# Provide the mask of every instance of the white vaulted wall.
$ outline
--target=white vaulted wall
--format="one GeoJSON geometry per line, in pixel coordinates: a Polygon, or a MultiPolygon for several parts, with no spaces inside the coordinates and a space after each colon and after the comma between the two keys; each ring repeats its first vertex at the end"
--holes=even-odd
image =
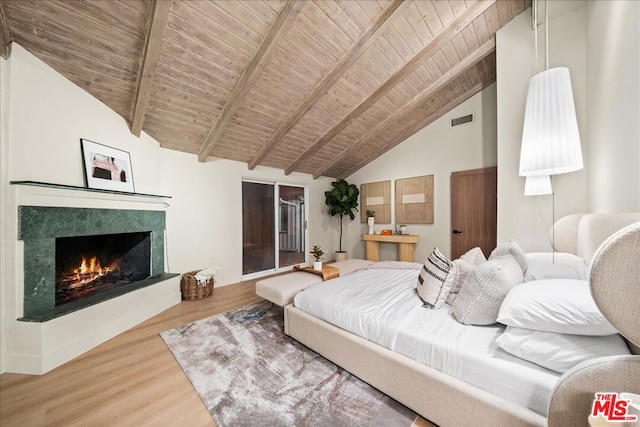
{"type": "Polygon", "coordinates": [[[518,176],[520,151],[526,94],[530,77],[545,69],[544,48],[544,27],[540,26],[538,31],[539,45],[538,66],[535,65],[534,42],[530,9],[522,13],[498,31],[497,38],[498,177],[498,241],[514,239],[528,252],[550,250],[548,231],[555,218],[578,212],[587,212],[587,173],[590,167],[586,157],[588,149],[585,131],[586,120],[586,75],[585,14],[584,1],[550,1],[549,24],[549,67],[569,67],[586,169],[577,172],[554,176],[555,210],[553,214],[552,196],[524,196],[524,178],[518,176]]]}
{"type": "MultiPolygon", "coordinates": [[[[29,331],[37,326],[15,321],[22,313],[22,243],[17,240],[17,204],[25,204],[165,210],[167,215],[166,270],[177,273],[208,267],[220,267],[221,271],[216,277],[216,287],[242,280],[242,227],[241,178],[269,181],[277,181],[306,186],[308,190],[308,207],[309,241],[332,251],[335,239],[335,226],[324,212],[324,191],[329,188],[330,179],[313,180],[309,174],[284,175],[283,171],[260,167],[250,172],[244,163],[222,160],[199,163],[196,156],[164,149],[152,138],[143,132],[140,139],[132,135],[125,120],[100,102],[14,43],[9,60],[0,59],[0,195],[1,199],[0,284],[0,348],[1,362],[0,371],[37,373],[51,368],[50,363],[42,363],[31,357],[47,344],[29,331]],[[10,185],[10,180],[32,180],[80,186],[84,185],[80,138],[85,138],[130,152],[136,192],[172,196],[164,200],[40,189],[10,185]],[[28,365],[19,360],[31,360],[28,365]]],[[[65,343],[65,350],[53,349],[58,364],[101,342],[65,343]]],[[[99,335],[104,338],[120,332],[124,326],[115,325],[99,335]]],[[[124,316],[117,306],[110,308],[114,319],[124,316]]],[[[139,304],[152,306],[154,298],[152,294],[139,304]]],[[[69,324],[60,321],[61,328],[70,328],[69,324]]],[[[74,336],[74,330],[66,330],[68,336],[74,336]]],[[[142,321],[133,319],[130,323],[142,321]]]]}
{"type": "MultiPolygon", "coordinates": [[[[363,183],[392,180],[392,224],[376,224],[375,230],[394,228],[395,216],[393,205],[394,183],[395,179],[427,175],[434,175],[434,224],[408,224],[408,232],[413,235],[418,235],[421,241],[416,245],[415,262],[423,262],[436,245],[445,255],[450,255],[450,178],[452,172],[488,167],[496,165],[496,98],[495,85],[492,84],[480,92],[350,176],[348,181],[359,186],[363,183]],[[475,119],[472,123],[451,127],[451,119],[473,113],[475,119]]],[[[351,257],[363,258],[365,254],[361,234],[367,232],[367,224],[361,224],[358,219],[348,223],[343,243],[351,257]]],[[[392,244],[381,244],[380,249],[381,260],[392,260],[397,258],[397,248],[392,244]]]]}
{"type": "Polygon", "coordinates": [[[549,1],[549,45],[550,67],[565,66],[570,69],[585,167],[582,171],[556,176],[554,180],[555,196],[524,197],[524,178],[518,177],[518,170],[525,97],[529,78],[544,67],[544,26],[539,26],[539,48],[538,69],[534,65],[534,44],[530,10],[524,12],[497,32],[498,178],[498,240],[515,239],[527,251],[550,251],[548,232],[553,220],[572,213],[587,212],[640,212],[640,41],[640,3],[634,0],[590,1],[549,1]]]}
{"type": "Polygon", "coordinates": [[[625,1],[588,1],[586,6],[587,38],[587,131],[589,147],[588,162],[591,167],[588,172],[589,196],[589,212],[621,212],[640,211],[640,1],[629,0],[625,1]]]}

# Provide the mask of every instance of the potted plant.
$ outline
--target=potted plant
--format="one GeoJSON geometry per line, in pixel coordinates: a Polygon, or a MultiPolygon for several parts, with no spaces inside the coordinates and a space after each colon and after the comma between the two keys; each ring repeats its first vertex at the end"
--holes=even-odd
{"type": "Polygon", "coordinates": [[[330,216],[334,216],[338,215],[340,218],[340,228],[339,249],[336,253],[335,260],[340,261],[346,259],[346,252],[342,250],[343,220],[344,216],[348,216],[352,221],[355,217],[355,212],[357,212],[359,189],[353,184],[349,184],[344,179],[340,179],[331,183],[333,189],[325,192],[325,202],[329,209],[330,216]]]}
{"type": "Polygon", "coordinates": [[[366,212],[368,225],[368,234],[374,234],[373,228],[375,219],[375,211],[371,210],[367,210],[366,212]]]}
{"type": "Polygon", "coordinates": [[[322,271],[322,262],[321,260],[324,253],[320,246],[315,244],[310,252],[314,257],[315,259],[313,266],[314,270],[322,271]]]}

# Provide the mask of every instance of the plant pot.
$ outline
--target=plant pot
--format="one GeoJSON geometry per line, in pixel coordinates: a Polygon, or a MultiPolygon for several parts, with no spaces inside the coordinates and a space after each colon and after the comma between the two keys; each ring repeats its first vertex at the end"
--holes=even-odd
{"type": "Polygon", "coordinates": [[[313,269],[317,271],[322,271],[323,266],[322,265],[322,261],[314,261],[313,264],[313,269]]]}
{"type": "Polygon", "coordinates": [[[335,254],[335,262],[344,261],[347,259],[347,253],[343,251],[343,252],[336,251],[335,254]]]}

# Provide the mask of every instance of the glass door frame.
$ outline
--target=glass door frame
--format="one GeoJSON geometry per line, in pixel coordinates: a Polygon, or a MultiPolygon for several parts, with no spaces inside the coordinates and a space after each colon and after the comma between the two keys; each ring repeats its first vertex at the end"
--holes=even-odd
{"type": "MultiPolygon", "coordinates": [[[[279,181],[263,180],[251,178],[242,178],[241,182],[271,185],[274,187],[274,236],[273,234],[275,252],[274,263],[274,267],[272,268],[242,275],[242,280],[244,281],[269,275],[293,270],[293,265],[283,267],[279,267],[279,261],[280,244],[279,239],[280,217],[280,211],[279,207],[280,201],[280,186],[303,188],[304,196],[304,219],[303,224],[304,242],[304,246],[303,250],[305,263],[309,261],[309,256],[308,221],[308,185],[296,183],[292,183],[279,181]]],[[[241,262],[244,264],[244,255],[241,262]]]]}

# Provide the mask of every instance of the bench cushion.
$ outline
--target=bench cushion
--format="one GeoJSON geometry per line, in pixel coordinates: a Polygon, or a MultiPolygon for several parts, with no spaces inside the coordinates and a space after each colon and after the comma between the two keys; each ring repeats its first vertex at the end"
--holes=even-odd
{"type": "Polygon", "coordinates": [[[317,283],[322,282],[322,277],[315,274],[303,272],[295,272],[269,278],[256,282],[256,294],[261,297],[273,303],[283,307],[292,302],[296,294],[307,287],[317,283]]]}

